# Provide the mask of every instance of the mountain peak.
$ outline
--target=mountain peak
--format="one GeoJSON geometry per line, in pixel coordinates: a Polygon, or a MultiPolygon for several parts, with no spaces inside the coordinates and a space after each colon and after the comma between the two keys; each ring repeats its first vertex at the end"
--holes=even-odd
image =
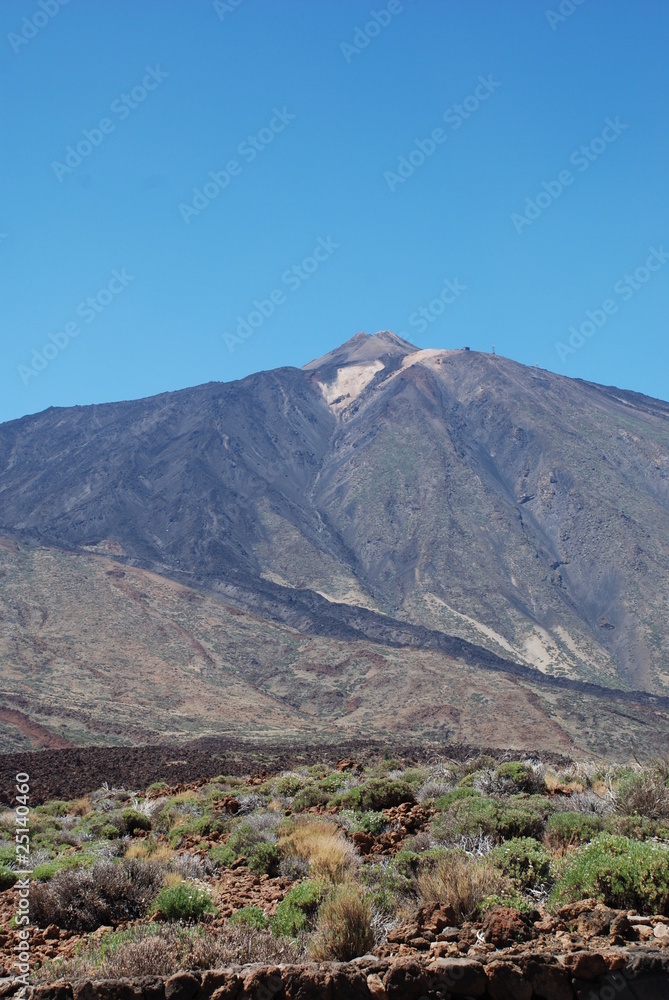
{"type": "Polygon", "coordinates": [[[344,343],[327,354],[310,362],[302,368],[306,371],[325,371],[353,365],[404,357],[417,351],[418,348],[389,331],[381,331],[374,334],[358,333],[344,343]]]}

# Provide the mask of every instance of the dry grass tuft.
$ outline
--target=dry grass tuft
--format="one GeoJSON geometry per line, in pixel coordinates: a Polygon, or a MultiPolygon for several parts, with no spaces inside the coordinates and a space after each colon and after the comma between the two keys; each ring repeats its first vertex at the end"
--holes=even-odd
{"type": "Polygon", "coordinates": [[[317,961],[348,961],[365,954],[373,947],[375,935],[372,928],[373,910],[362,889],[353,883],[345,883],[334,888],[331,894],[322,904],[319,910],[316,933],[310,944],[309,950],[312,957],[317,961]]]}
{"type": "Polygon", "coordinates": [[[344,837],[340,829],[333,822],[307,819],[298,821],[287,835],[280,840],[279,846],[286,856],[301,857],[308,861],[312,875],[336,884],[344,882],[354,874],[359,865],[359,858],[353,846],[344,837]]]}
{"type": "Polygon", "coordinates": [[[472,860],[465,855],[454,852],[446,858],[440,859],[437,864],[421,873],[417,880],[417,888],[420,899],[424,902],[439,902],[451,905],[460,921],[471,917],[485,897],[494,894],[502,895],[508,888],[508,881],[488,858],[472,860]]]}

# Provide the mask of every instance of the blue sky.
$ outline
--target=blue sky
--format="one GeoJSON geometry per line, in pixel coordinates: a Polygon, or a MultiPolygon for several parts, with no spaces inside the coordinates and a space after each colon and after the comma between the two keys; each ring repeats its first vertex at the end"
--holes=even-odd
{"type": "Polygon", "coordinates": [[[56,406],[134,398],[209,381],[236,379],[263,368],[303,364],[361,331],[393,330],[422,347],[471,346],[566,374],[668,398],[669,227],[667,134],[669,5],[662,0],[634,4],[620,0],[513,0],[393,0],[373,4],[354,0],[142,0],[68,0],[5,0],[0,9],[0,79],[3,93],[0,227],[1,421],[56,406]]]}

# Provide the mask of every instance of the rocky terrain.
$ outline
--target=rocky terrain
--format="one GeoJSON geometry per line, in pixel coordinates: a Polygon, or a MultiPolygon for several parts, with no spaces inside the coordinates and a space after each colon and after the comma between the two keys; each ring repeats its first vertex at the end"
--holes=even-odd
{"type": "Polygon", "coordinates": [[[658,750],[666,736],[669,681],[665,660],[669,588],[669,404],[625,391],[573,380],[477,352],[420,350],[389,333],[360,335],[301,370],[288,368],[130,402],[50,410],[0,426],[0,746],[5,750],[103,743],[159,742],[162,736],[341,732],[386,735],[394,728],[420,739],[605,753],[612,742],[658,750]]]}
{"type": "MultiPolygon", "coordinates": [[[[669,771],[666,763],[599,770],[584,765],[466,753],[460,757],[410,763],[369,752],[364,763],[349,757],[330,764],[302,764],[279,773],[224,775],[169,785],[158,780],[142,790],[104,785],[84,798],[48,801],[34,809],[32,825],[31,933],[32,995],[43,1000],[194,1000],[257,997],[397,998],[484,997],[494,1000],[553,1000],[613,996],[643,1000],[665,997],[669,986],[669,771]]],[[[0,814],[0,939],[5,958],[0,960],[0,997],[17,993],[11,957],[19,940],[11,870],[10,812],[0,814]]]]}

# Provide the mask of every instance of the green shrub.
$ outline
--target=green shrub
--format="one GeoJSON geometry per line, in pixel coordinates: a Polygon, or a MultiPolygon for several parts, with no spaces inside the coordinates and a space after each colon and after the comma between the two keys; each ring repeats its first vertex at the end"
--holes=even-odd
{"type": "Polygon", "coordinates": [[[400,780],[385,778],[370,778],[368,781],[336,796],[332,803],[359,812],[378,811],[398,805],[402,803],[415,801],[414,792],[410,785],[400,780]]]}
{"type": "Polygon", "coordinates": [[[640,912],[669,915],[669,850],[660,845],[640,842],[624,837],[601,833],[589,844],[582,847],[566,862],[556,884],[551,900],[554,905],[593,897],[615,908],[636,909],[640,912]]]}
{"type": "Polygon", "coordinates": [[[385,915],[394,915],[402,902],[412,895],[412,878],[398,870],[395,858],[388,864],[377,863],[364,865],[361,871],[361,878],[368,890],[373,904],[376,910],[385,915]]]}
{"type": "Polygon", "coordinates": [[[224,867],[229,867],[236,859],[235,851],[226,844],[218,845],[209,850],[208,855],[215,862],[224,867]]]}
{"type": "Polygon", "coordinates": [[[347,780],[346,775],[340,772],[333,772],[318,782],[319,786],[325,791],[331,794],[335,793],[345,785],[347,780]]]}
{"type": "Polygon", "coordinates": [[[276,790],[278,795],[288,797],[292,797],[296,795],[302,787],[304,783],[302,779],[296,775],[288,774],[278,778],[276,782],[276,790]]]}
{"type": "Polygon", "coordinates": [[[604,832],[625,836],[640,841],[656,838],[663,840],[669,840],[669,824],[665,821],[652,820],[645,816],[635,815],[629,816],[610,814],[604,818],[604,832]]]}
{"type": "Polygon", "coordinates": [[[40,814],[50,816],[56,816],[61,817],[67,815],[68,811],[68,803],[63,800],[51,800],[51,801],[39,807],[39,812],[35,813],[38,818],[40,814]]]}
{"type": "Polygon", "coordinates": [[[80,853],[64,856],[38,865],[33,869],[32,878],[41,881],[50,880],[60,873],[71,869],[84,868],[89,868],[93,864],[95,859],[90,855],[80,853]]]}
{"type": "Polygon", "coordinates": [[[342,818],[346,818],[347,824],[352,832],[365,832],[377,836],[383,832],[388,826],[389,821],[385,815],[381,812],[370,811],[362,813],[356,813],[350,810],[342,812],[342,818]]]}
{"type": "Polygon", "coordinates": [[[522,761],[510,761],[501,764],[496,770],[495,775],[498,778],[513,782],[520,791],[530,791],[534,786],[536,782],[534,773],[522,761]]]}
{"type": "Polygon", "coordinates": [[[234,851],[237,857],[244,856],[249,857],[252,853],[254,848],[264,840],[261,834],[254,826],[246,822],[242,822],[234,828],[227,839],[226,844],[230,849],[234,851]]]}
{"type": "Polygon", "coordinates": [[[416,767],[407,769],[402,773],[401,780],[404,782],[417,787],[423,784],[426,779],[426,772],[424,769],[416,767]]]}
{"type": "Polygon", "coordinates": [[[460,786],[437,798],[434,803],[436,809],[442,811],[447,809],[454,803],[467,798],[477,797],[481,797],[478,791],[470,787],[464,787],[460,786]]]}
{"type": "Polygon", "coordinates": [[[510,838],[493,850],[490,855],[491,860],[509,877],[519,886],[523,888],[530,888],[548,879],[550,875],[550,854],[539,842],[532,838],[510,838]]]}
{"type": "Polygon", "coordinates": [[[261,874],[267,874],[273,876],[277,874],[281,857],[281,852],[275,843],[264,842],[257,845],[252,852],[249,861],[248,866],[251,871],[261,874]]]}
{"type": "Polygon", "coordinates": [[[3,891],[12,887],[17,880],[17,875],[10,869],[3,864],[0,864],[0,891],[3,891]]]}
{"type": "Polygon", "coordinates": [[[296,795],[292,804],[292,808],[294,812],[301,812],[318,805],[326,805],[330,797],[329,793],[315,783],[309,783],[302,788],[296,795]]]}
{"type": "Polygon", "coordinates": [[[269,922],[262,909],[254,905],[248,905],[235,912],[229,919],[230,924],[239,926],[250,929],[262,930],[268,926],[269,922]]]}
{"type": "Polygon", "coordinates": [[[603,829],[603,821],[599,815],[575,812],[558,812],[549,817],[546,829],[546,840],[553,847],[564,847],[592,840],[603,829]]]}
{"type": "Polygon", "coordinates": [[[113,840],[120,838],[120,832],[117,826],[111,823],[105,823],[99,830],[99,834],[100,839],[113,840]]]}
{"type": "Polygon", "coordinates": [[[156,781],[149,785],[146,791],[148,793],[152,792],[166,789],[169,787],[166,782],[160,781],[156,781]]]}
{"type": "Polygon", "coordinates": [[[135,809],[131,808],[127,808],[122,811],[121,816],[122,825],[123,832],[133,835],[138,831],[147,831],[151,829],[151,822],[149,817],[135,809]]]}
{"type": "Polygon", "coordinates": [[[314,881],[307,880],[292,888],[278,905],[275,915],[269,921],[272,932],[278,936],[297,937],[298,933],[306,928],[309,920],[313,917],[323,896],[323,884],[314,881]]]}
{"type": "Polygon", "coordinates": [[[546,801],[536,796],[513,796],[505,801],[474,795],[454,800],[444,811],[433,827],[435,834],[445,838],[470,834],[489,835],[499,842],[512,837],[533,837],[538,839],[542,835],[549,807],[546,801]]]}
{"type": "Polygon", "coordinates": [[[180,882],[169,886],[163,886],[158,893],[149,912],[154,914],[160,911],[164,918],[171,921],[181,920],[187,922],[197,922],[207,913],[217,913],[208,892],[186,882],[180,882]]]}

